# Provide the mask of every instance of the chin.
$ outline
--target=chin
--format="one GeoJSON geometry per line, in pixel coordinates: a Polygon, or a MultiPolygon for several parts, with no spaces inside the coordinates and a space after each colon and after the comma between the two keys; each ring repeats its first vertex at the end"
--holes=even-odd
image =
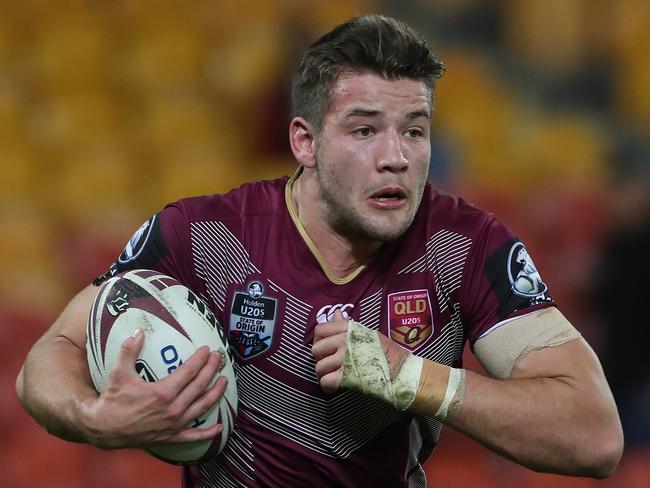
{"type": "Polygon", "coordinates": [[[340,213],[331,212],[330,216],[334,217],[332,220],[332,228],[342,235],[345,235],[355,240],[361,241],[384,242],[388,242],[393,241],[399,238],[405,233],[412,223],[415,214],[409,216],[409,212],[395,212],[391,214],[365,214],[358,212],[338,212],[340,213]]]}
{"type": "Polygon", "coordinates": [[[367,223],[361,226],[361,232],[370,240],[375,241],[388,242],[396,240],[402,236],[410,226],[412,219],[410,219],[406,222],[402,221],[398,222],[394,222],[382,223],[382,225],[374,225],[367,223]]]}

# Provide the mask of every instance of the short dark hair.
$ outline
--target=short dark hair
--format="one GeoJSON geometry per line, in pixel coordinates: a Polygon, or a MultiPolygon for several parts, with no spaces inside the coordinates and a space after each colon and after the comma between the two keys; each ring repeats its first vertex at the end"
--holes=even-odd
{"type": "Polygon", "coordinates": [[[311,44],[305,52],[293,81],[292,92],[293,115],[305,118],[318,134],[322,128],[323,120],[330,104],[332,88],[341,73],[346,71],[375,73],[389,79],[409,78],[423,81],[431,91],[432,97],[436,81],[444,71],[444,65],[429,48],[425,39],[405,23],[392,18],[379,15],[369,15],[354,18],[338,26],[311,44]]]}

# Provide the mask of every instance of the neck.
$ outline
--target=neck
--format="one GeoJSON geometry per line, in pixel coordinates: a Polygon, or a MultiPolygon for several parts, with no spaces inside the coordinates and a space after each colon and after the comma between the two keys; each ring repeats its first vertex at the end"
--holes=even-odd
{"type": "Polygon", "coordinates": [[[364,240],[352,237],[339,232],[332,227],[325,213],[325,209],[321,202],[315,171],[304,168],[293,184],[291,194],[294,206],[299,220],[318,252],[329,268],[330,272],[337,278],[343,278],[349,275],[362,266],[368,263],[381,246],[382,242],[364,240]]]}

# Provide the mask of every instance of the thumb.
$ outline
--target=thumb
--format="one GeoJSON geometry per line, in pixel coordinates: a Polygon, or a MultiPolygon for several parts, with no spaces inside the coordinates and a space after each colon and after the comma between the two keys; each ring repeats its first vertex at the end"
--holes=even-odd
{"type": "Polygon", "coordinates": [[[334,315],[333,316],[335,321],[342,320],[346,320],[340,308],[338,308],[334,311],[334,315]]]}
{"type": "Polygon", "coordinates": [[[122,342],[115,367],[126,367],[131,371],[141,350],[144,342],[144,336],[142,328],[137,328],[133,333],[122,342]]]}

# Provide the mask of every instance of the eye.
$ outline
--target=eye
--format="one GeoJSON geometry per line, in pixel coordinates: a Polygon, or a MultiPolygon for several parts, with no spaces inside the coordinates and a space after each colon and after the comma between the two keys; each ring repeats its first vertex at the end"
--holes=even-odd
{"type": "Polygon", "coordinates": [[[408,136],[412,138],[416,138],[424,136],[424,131],[418,128],[411,128],[407,130],[407,132],[408,136]]]}
{"type": "Polygon", "coordinates": [[[361,137],[368,137],[374,134],[374,130],[369,127],[361,127],[359,128],[354,130],[353,133],[354,134],[361,137]]]}

